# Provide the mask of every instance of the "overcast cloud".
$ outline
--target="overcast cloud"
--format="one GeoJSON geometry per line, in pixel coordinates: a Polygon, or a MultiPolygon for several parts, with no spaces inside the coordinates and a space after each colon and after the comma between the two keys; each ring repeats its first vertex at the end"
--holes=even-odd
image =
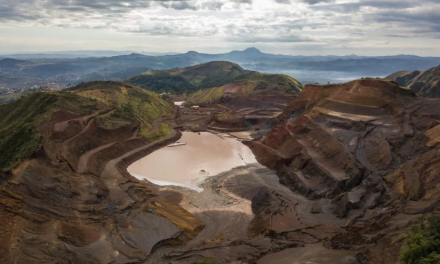
{"type": "Polygon", "coordinates": [[[204,52],[218,52],[255,46],[267,52],[293,54],[349,54],[353,53],[371,55],[406,53],[425,55],[440,56],[440,0],[179,0],[0,0],[0,53],[11,52],[54,50],[109,49],[129,49],[143,51],[173,51],[182,52],[193,49],[204,52]]]}

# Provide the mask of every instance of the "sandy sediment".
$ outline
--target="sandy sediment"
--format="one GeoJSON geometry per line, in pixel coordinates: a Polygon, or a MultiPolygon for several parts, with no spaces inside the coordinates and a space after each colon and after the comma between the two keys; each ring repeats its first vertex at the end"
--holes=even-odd
{"type": "MultiPolygon", "coordinates": [[[[200,186],[204,189],[201,193],[186,188],[171,186],[161,187],[158,193],[159,196],[175,202],[194,215],[205,224],[205,228],[192,240],[183,246],[158,248],[145,263],[168,263],[172,260],[182,263],[188,263],[201,259],[205,256],[213,256],[220,260],[229,261],[243,261],[235,263],[253,263],[266,254],[293,247],[303,246],[305,244],[294,239],[286,239],[285,234],[277,238],[253,234],[252,230],[259,215],[258,209],[252,205],[255,201],[255,196],[260,193],[277,195],[286,201],[292,208],[291,212],[285,211],[281,217],[269,217],[275,221],[264,226],[271,232],[294,232],[298,229],[308,228],[313,232],[320,232],[314,228],[332,219],[335,226],[326,230],[338,228],[346,223],[346,220],[338,219],[330,214],[314,215],[310,213],[313,203],[302,197],[293,193],[280,183],[277,176],[274,172],[259,164],[245,165],[209,178],[200,186]],[[287,218],[291,218],[293,212],[302,221],[292,222],[291,226],[279,226],[279,222],[283,222],[287,218]]],[[[324,238],[317,234],[314,239],[309,239],[310,243],[320,243],[324,238]]]]}

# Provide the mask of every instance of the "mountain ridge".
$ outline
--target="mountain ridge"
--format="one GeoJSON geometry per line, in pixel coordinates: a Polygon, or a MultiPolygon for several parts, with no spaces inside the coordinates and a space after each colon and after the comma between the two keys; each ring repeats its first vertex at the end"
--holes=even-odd
{"type": "Polygon", "coordinates": [[[400,85],[407,88],[412,90],[420,96],[424,97],[439,98],[440,96],[440,65],[424,71],[410,71],[398,72],[390,75],[385,78],[387,79],[395,81],[400,85]]]}
{"type": "Polygon", "coordinates": [[[240,64],[244,69],[263,72],[278,72],[287,74],[306,83],[324,82],[320,76],[330,75],[334,76],[336,70],[341,75],[356,76],[352,79],[363,77],[383,77],[397,71],[426,70],[440,64],[440,58],[433,57],[395,56],[380,56],[376,57],[360,56],[307,56],[279,55],[264,53],[256,49],[251,48],[241,51],[234,51],[216,54],[208,54],[196,52],[197,51],[170,55],[155,56],[129,51],[124,54],[114,54],[115,56],[102,56],[106,53],[95,54],[96,56],[80,58],[76,57],[52,57],[44,54],[40,56],[28,55],[9,56],[8,58],[31,61],[32,63],[26,64],[11,68],[0,67],[0,87],[5,87],[13,89],[21,89],[47,82],[54,82],[66,85],[74,85],[78,83],[97,80],[123,80],[140,74],[150,69],[161,70],[176,68],[183,68],[212,61],[229,61],[240,64]],[[307,77],[295,71],[308,71],[317,73],[307,77]]]}
{"type": "MultiPolygon", "coordinates": [[[[146,89],[158,92],[171,92],[175,93],[194,92],[201,89],[221,87],[225,85],[248,81],[250,82],[254,81],[264,87],[265,81],[269,82],[266,86],[270,85],[271,80],[275,78],[276,76],[281,77],[276,81],[283,82],[289,82],[289,80],[293,80],[294,85],[290,85],[293,91],[299,92],[301,89],[301,84],[297,81],[290,77],[285,79],[282,75],[272,74],[261,74],[256,72],[244,70],[242,67],[235,63],[224,61],[214,61],[185,68],[176,68],[169,70],[151,70],[140,75],[128,79],[127,81],[146,89]]],[[[265,88],[260,86],[260,89],[265,88]]]]}

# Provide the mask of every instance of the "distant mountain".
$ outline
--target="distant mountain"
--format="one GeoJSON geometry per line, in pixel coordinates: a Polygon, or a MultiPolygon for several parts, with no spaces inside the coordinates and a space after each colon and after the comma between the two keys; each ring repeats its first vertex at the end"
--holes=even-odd
{"type": "MultiPolygon", "coordinates": [[[[176,68],[169,70],[160,71],[156,70],[149,71],[143,74],[130,78],[127,81],[143,88],[157,92],[171,92],[175,93],[192,92],[201,89],[219,87],[232,84],[247,85],[253,89],[255,87],[260,90],[266,89],[268,87],[273,87],[274,84],[281,87],[283,91],[290,92],[299,92],[303,86],[299,82],[288,76],[277,74],[261,74],[257,72],[249,71],[245,70],[237,64],[231,62],[221,61],[215,61],[186,68],[176,68]]],[[[202,103],[199,99],[197,103],[202,103]]]]}
{"type": "Polygon", "coordinates": [[[11,58],[0,59],[0,68],[17,68],[21,66],[19,65],[29,64],[30,62],[22,60],[10,59],[11,58]]]}
{"type": "MultiPolygon", "coordinates": [[[[13,54],[2,54],[0,57],[6,57],[10,58],[27,60],[44,59],[70,59],[81,58],[104,57],[108,57],[124,55],[128,55],[136,52],[132,51],[123,51],[101,50],[80,50],[78,51],[61,51],[47,52],[35,53],[13,54]]],[[[151,56],[157,56],[174,55],[179,53],[171,52],[166,52],[162,53],[156,52],[138,52],[141,54],[151,56]]]]}
{"type": "Polygon", "coordinates": [[[440,65],[426,71],[398,72],[386,77],[387,79],[395,81],[400,85],[408,88],[412,90],[420,96],[425,97],[436,98],[440,98],[440,65]]]}
{"type": "Polygon", "coordinates": [[[164,55],[147,53],[153,56],[127,51],[116,52],[112,51],[87,51],[55,52],[48,54],[25,54],[12,55],[0,68],[0,86],[24,88],[40,83],[49,82],[56,82],[66,84],[76,84],[81,82],[99,80],[123,80],[143,73],[151,69],[158,70],[163,70],[175,68],[183,68],[213,61],[228,61],[239,64],[247,70],[276,73],[285,73],[293,77],[308,83],[320,82],[330,80],[339,79],[345,75],[356,78],[363,77],[381,77],[386,76],[393,72],[402,71],[427,70],[440,64],[440,58],[405,55],[370,57],[353,55],[345,56],[297,56],[270,54],[262,52],[256,48],[249,48],[242,51],[232,51],[227,53],[215,54],[200,53],[196,51],[191,51],[181,54],[164,55]],[[31,62],[29,63],[11,63],[11,59],[31,62]],[[88,56],[81,58],[81,52],[88,56]],[[65,57],[66,53],[69,57],[65,57]]]}

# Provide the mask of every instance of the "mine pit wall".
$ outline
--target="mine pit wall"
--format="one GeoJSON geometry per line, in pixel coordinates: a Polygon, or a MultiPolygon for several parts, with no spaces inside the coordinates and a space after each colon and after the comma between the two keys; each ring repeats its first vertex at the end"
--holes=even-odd
{"type": "MultiPolygon", "coordinates": [[[[0,263],[9,263],[5,258],[11,258],[22,263],[33,263],[38,259],[62,260],[69,251],[71,246],[78,247],[79,252],[90,252],[90,256],[78,254],[72,261],[76,263],[109,263],[114,261],[113,256],[93,251],[92,246],[114,248],[120,250],[128,250],[118,241],[126,236],[136,238],[149,237],[148,228],[152,220],[166,223],[169,227],[176,231],[175,236],[171,236],[165,231],[160,234],[164,239],[153,245],[150,252],[148,245],[156,241],[154,237],[146,244],[140,244],[131,251],[123,252],[134,259],[144,259],[159,246],[182,244],[193,238],[204,228],[204,224],[181,207],[155,195],[155,186],[141,184],[127,172],[127,167],[133,162],[158,149],[176,141],[182,136],[178,130],[173,130],[169,138],[149,145],[145,148],[119,161],[112,172],[126,179],[125,183],[108,186],[98,177],[91,174],[79,174],[69,169],[66,162],[54,165],[47,159],[39,160],[35,159],[23,162],[14,173],[17,181],[6,182],[7,175],[3,173],[0,181],[5,189],[5,193],[0,187],[0,216],[6,226],[0,223],[0,232],[10,232],[12,241],[8,237],[0,238],[0,263]],[[142,220],[145,230],[124,233],[125,225],[139,222],[142,218],[136,219],[137,214],[147,220],[142,220]],[[43,249],[47,243],[47,236],[51,236],[51,247],[56,248],[58,256],[53,252],[47,252],[43,249]],[[37,232],[33,241],[22,236],[21,225],[27,233],[37,232]],[[126,206],[117,202],[125,195],[130,202],[126,206]],[[16,230],[11,230],[10,223],[18,225],[16,230]],[[35,252],[32,256],[26,255],[27,251],[35,252]],[[109,232],[118,235],[116,241],[114,236],[110,236],[109,232]],[[134,214],[125,214],[129,210],[134,214]],[[64,243],[69,249],[63,248],[64,243]],[[82,237],[89,239],[82,241],[82,237]],[[117,227],[112,226],[117,223],[117,227]]],[[[145,141],[137,141],[137,148],[145,147],[145,141]]]]}
{"type": "Polygon", "coordinates": [[[114,142],[128,139],[133,136],[133,131],[138,125],[137,121],[130,125],[122,127],[115,130],[110,130],[110,131],[99,128],[93,120],[90,129],[86,131],[82,134],[71,140],[65,147],[62,151],[65,157],[71,166],[77,170],[80,156],[84,153],[100,146],[108,144],[114,142]]]}
{"type": "Polygon", "coordinates": [[[337,249],[352,249],[363,253],[362,257],[371,261],[366,263],[396,263],[402,240],[395,242],[396,238],[410,225],[412,220],[422,216],[422,214],[439,212],[439,197],[438,158],[440,137],[437,129],[440,118],[438,107],[439,102],[416,98],[413,92],[401,88],[395,83],[376,80],[359,80],[344,85],[326,86],[308,85],[297,99],[292,100],[276,120],[277,124],[266,138],[247,142],[261,164],[276,170],[281,183],[286,186],[294,193],[300,194],[316,204],[313,208],[313,214],[321,214],[321,200],[330,201],[333,210],[325,212],[348,221],[344,231],[330,239],[326,246],[337,249]],[[340,171],[345,172],[346,178],[338,176],[340,171]],[[318,111],[321,106],[330,113],[318,111]]]}

